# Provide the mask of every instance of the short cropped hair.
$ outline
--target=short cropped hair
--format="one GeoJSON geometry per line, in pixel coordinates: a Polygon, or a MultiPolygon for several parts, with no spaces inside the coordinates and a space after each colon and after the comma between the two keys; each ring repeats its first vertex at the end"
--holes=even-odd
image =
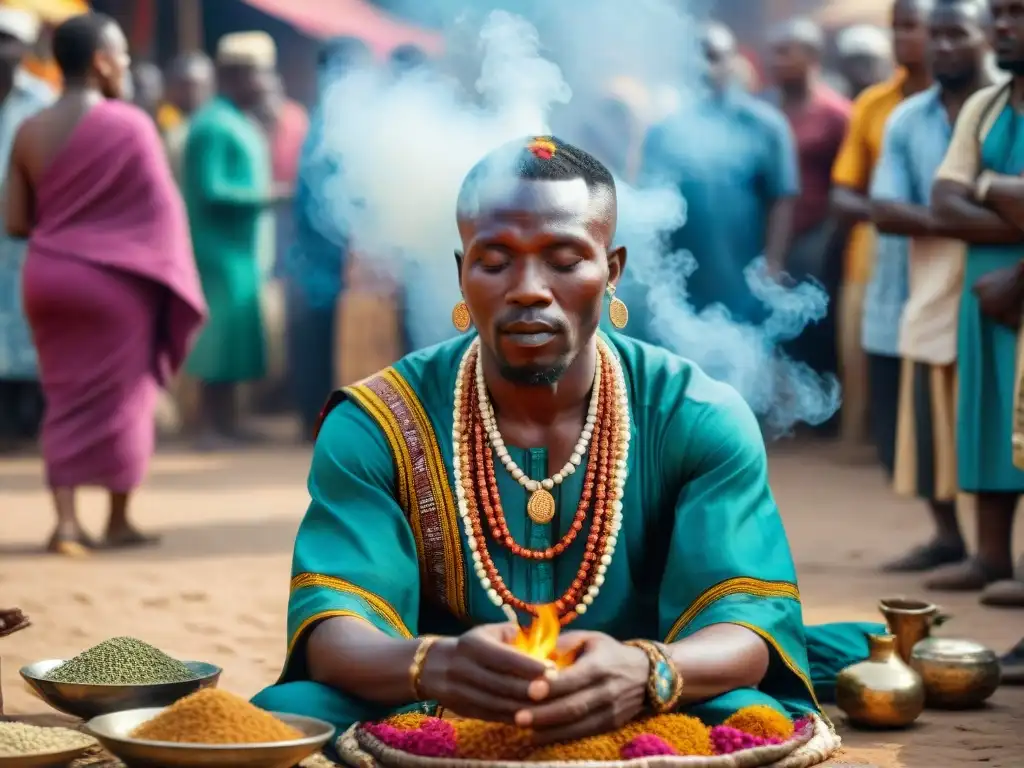
{"type": "Polygon", "coordinates": [[[819,25],[812,19],[808,17],[798,17],[777,25],[771,29],[768,36],[770,45],[775,46],[791,44],[801,45],[814,54],[819,56],[824,52],[826,41],[824,33],[819,25]]]}
{"type": "Polygon", "coordinates": [[[190,51],[178,55],[172,61],[168,69],[170,77],[176,79],[181,79],[197,70],[203,70],[212,73],[214,69],[214,64],[212,60],[206,53],[199,51],[190,51]]]}
{"type": "Polygon", "coordinates": [[[55,29],[52,40],[53,57],[65,78],[82,78],[89,74],[95,54],[102,49],[104,44],[104,36],[109,27],[116,25],[114,19],[104,14],[91,12],[69,18],[55,29]]]}
{"type": "Polygon", "coordinates": [[[592,192],[601,189],[608,190],[614,200],[616,194],[614,178],[608,168],[593,156],[585,151],[553,136],[539,136],[519,139],[496,149],[484,157],[469,171],[461,187],[458,206],[460,213],[469,210],[471,201],[482,184],[493,178],[494,174],[508,173],[514,178],[530,180],[555,181],[582,179],[592,192]]]}

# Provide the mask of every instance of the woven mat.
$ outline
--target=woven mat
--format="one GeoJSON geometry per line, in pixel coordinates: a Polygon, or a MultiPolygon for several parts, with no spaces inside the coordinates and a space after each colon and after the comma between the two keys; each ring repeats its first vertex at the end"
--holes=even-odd
{"type": "Polygon", "coordinates": [[[827,721],[813,715],[813,727],[794,735],[792,740],[783,744],[758,747],[727,755],[711,756],[657,756],[632,760],[597,761],[575,760],[525,763],[510,761],[477,760],[454,758],[424,758],[394,749],[384,744],[355,725],[339,737],[336,747],[345,764],[354,768],[524,768],[528,765],[532,768],[796,768],[821,766],[838,751],[841,741],[827,721]]]}

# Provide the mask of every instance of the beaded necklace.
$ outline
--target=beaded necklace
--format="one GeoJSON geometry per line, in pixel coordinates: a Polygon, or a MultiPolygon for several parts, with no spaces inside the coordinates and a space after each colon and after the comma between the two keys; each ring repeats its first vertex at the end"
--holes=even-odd
{"type": "Polygon", "coordinates": [[[598,339],[598,363],[590,409],[595,418],[589,426],[591,446],[581,497],[574,520],[566,534],[553,546],[543,550],[528,549],[515,542],[509,530],[500,501],[495,474],[493,443],[490,433],[496,431],[492,408],[486,398],[486,387],[474,386],[479,358],[479,339],[473,341],[461,360],[456,379],[453,414],[453,464],[456,500],[477,576],[492,603],[507,612],[512,608],[534,614],[533,606],[514,596],[505,584],[489,553],[487,531],[493,543],[524,559],[551,560],[564,553],[583,529],[588,509],[593,512],[582,562],[570,587],[554,603],[563,626],[586,612],[598,595],[614,553],[621,527],[623,494],[627,473],[630,418],[624,375],[617,359],[603,340],[598,339]]]}
{"type": "Polygon", "coordinates": [[[596,366],[591,398],[585,423],[573,451],[563,467],[551,477],[540,481],[531,479],[516,463],[509,454],[497,425],[495,415],[488,396],[483,371],[482,358],[477,354],[475,370],[477,397],[484,428],[494,452],[511,476],[530,493],[526,511],[535,523],[546,524],[553,519],[556,509],[554,498],[550,490],[575,472],[587,450],[594,431],[598,416],[598,401],[602,379],[600,365],[596,366]]]}

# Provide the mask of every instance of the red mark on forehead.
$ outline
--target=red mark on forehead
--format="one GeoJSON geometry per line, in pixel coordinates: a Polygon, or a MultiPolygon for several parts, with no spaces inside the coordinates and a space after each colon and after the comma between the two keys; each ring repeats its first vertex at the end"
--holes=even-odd
{"type": "Polygon", "coordinates": [[[542,137],[537,137],[528,144],[527,149],[533,154],[540,159],[547,160],[551,159],[554,155],[556,151],[556,145],[549,139],[542,137]]]}

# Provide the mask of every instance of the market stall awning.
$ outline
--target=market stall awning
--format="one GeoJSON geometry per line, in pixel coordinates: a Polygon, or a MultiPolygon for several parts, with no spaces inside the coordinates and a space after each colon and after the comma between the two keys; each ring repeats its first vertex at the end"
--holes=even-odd
{"type": "Polygon", "coordinates": [[[439,54],[443,48],[443,41],[440,35],[403,22],[376,8],[364,0],[244,0],[250,5],[289,24],[309,36],[322,39],[338,36],[353,36],[364,40],[377,56],[385,57],[396,47],[409,44],[417,46],[429,54],[439,54]]]}
{"type": "Polygon", "coordinates": [[[59,23],[71,16],[86,13],[89,9],[89,3],[84,0],[4,0],[0,5],[27,10],[34,13],[48,23],[59,23]]]}

